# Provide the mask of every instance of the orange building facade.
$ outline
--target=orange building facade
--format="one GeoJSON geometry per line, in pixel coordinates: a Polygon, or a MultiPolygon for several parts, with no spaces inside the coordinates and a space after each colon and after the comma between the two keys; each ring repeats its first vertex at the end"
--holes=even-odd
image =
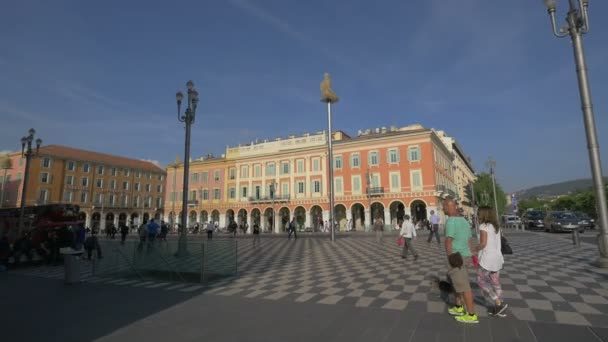
{"type": "MultiPolygon", "coordinates": [[[[193,160],[190,165],[188,225],[213,221],[225,228],[233,219],[239,224],[246,222],[250,227],[257,223],[264,231],[283,232],[288,221],[295,217],[300,229],[320,230],[322,222],[329,220],[329,205],[327,151],[327,135],[324,131],[316,133],[251,143],[243,146],[228,147],[224,155],[193,160]]],[[[334,132],[334,169],[335,219],[341,230],[370,230],[373,218],[382,217],[386,225],[395,226],[397,220],[407,214],[417,220],[428,218],[432,209],[442,215],[441,200],[449,196],[460,200],[455,180],[453,163],[456,157],[436,131],[417,125],[400,128],[378,129],[361,132],[354,138],[342,132],[334,132]]],[[[166,206],[170,222],[178,222],[182,208],[181,194],[183,171],[183,164],[177,163],[167,169],[167,195],[166,206]]]]}
{"type": "MultiPolygon", "coordinates": [[[[56,145],[41,146],[37,156],[31,159],[25,206],[62,203],[77,204],[86,215],[86,226],[93,228],[104,228],[110,224],[138,224],[142,219],[161,218],[164,206],[166,173],[163,169],[149,162],[56,145]]],[[[4,185],[3,207],[18,207],[21,203],[25,164],[25,159],[21,157],[21,153],[13,153],[8,156],[12,161],[11,168],[7,170],[6,177],[2,174],[4,185]]]]}

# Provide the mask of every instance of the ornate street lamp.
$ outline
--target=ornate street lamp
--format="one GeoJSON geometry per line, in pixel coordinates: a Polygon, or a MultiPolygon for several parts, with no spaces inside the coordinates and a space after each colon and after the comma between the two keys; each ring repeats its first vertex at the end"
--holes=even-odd
{"type": "Polygon", "coordinates": [[[597,208],[599,225],[598,246],[600,255],[595,264],[602,268],[608,268],[608,212],[600,155],[590,90],[583,44],[582,35],[588,33],[589,29],[588,8],[589,0],[569,0],[569,10],[566,17],[566,24],[558,30],[556,23],[557,0],[543,0],[549,14],[554,35],[560,38],[570,36],[572,42],[577,73],[579,91],[583,112],[583,116],[590,163],[597,208]]]}
{"type": "Polygon", "coordinates": [[[32,127],[28,132],[28,136],[21,137],[22,151],[22,157],[25,157],[26,161],[25,166],[20,207],[19,225],[19,235],[23,229],[24,213],[24,209],[26,201],[30,162],[31,158],[37,156],[39,152],[40,145],[42,144],[42,140],[39,138],[35,140],[36,145],[35,150],[32,150],[32,142],[34,142],[34,136],[36,132],[32,127]]]}
{"type": "Polygon", "coordinates": [[[190,138],[191,126],[195,121],[195,117],[198,101],[199,101],[198,94],[194,87],[194,84],[191,80],[187,82],[187,106],[185,112],[181,114],[181,106],[184,96],[182,92],[180,91],[176,93],[177,107],[177,113],[178,121],[185,123],[185,141],[184,164],[182,208],[181,219],[182,228],[180,233],[180,237],[178,245],[178,256],[185,256],[188,254],[187,249],[187,229],[186,224],[187,220],[188,196],[189,167],[190,155],[190,138]]]}
{"type": "Polygon", "coordinates": [[[331,231],[331,241],[335,241],[334,212],[334,188],[333,165],[333,148],[332,144],[333,136],[332,131],[331,108],[332,103],[336,103],[340,100],[331,87],[331,81],[329,73],[324,73],[324,80],[320,83],[321,96],[322,94],[321,101],[327,104],[328,126],[328,135],[327,139],[328,149],[329,185],[329,195],[330,205],[329,216],[331,231]]]}

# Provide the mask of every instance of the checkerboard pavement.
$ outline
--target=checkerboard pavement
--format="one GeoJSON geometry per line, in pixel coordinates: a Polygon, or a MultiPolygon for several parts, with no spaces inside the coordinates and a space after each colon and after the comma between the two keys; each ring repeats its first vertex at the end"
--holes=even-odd
{"type": "MultiPolygon", "coordinates": [[[[330,305],[350,305],[360,307],[377,307],[393,310],[424,310],[428,312],[444,312],[448,309],[428,280],[431,275],[444,276],[446,271],[445,253],[443,247],[426,243],[426,236],[421,236],[413,243],[421,257],[417,261],[401,259],[395,236],[388,236],[380,246],[370,235],[365,237],[353,236],[338,238],[334,244],[326,238],[306,238],[291,242],[284,239],[267,239],[260,250],[249,249],[240,252],[240,276],[235,281],[208,291],[217,295],[253,297],[298,302],[313,302],[330,305]]],[[[506,232],[515,254],[506,256],[505,266],[501,274],[505,300],[509,305],[508,314],[520,320],[561,323],[588,326],[608,326],[608,273],[589,265],[597,256],[597,247],[587,244],[573,246],[567,240],[544,233],[518,232],[506,232]]],[[[480,317],[487,316],[483,294],[475,285],[476,269],[469,269],[480,317]]]]}
{"type": "MultiPolygon", "coordinates": [[[[85,281],[131,286],[163,287],[169,290],[198,291],[221,296],[237,296],[295,303],[307,302],[328,305],[347,305],[357,307],[378,307],[382,309],[421,312],[446,312],[447,307],[428,279],[430,275],[444,276],[447,268],[444,249],[435,243],[427,244],[424,232],[413,242],[421,258],[402,260],[394,236],[385,236],[383,243],[378,244],[372,235],[339,235],[334,243],[326,236],[302,236],[296,241],[276,236],[264,236],[260,247],[254,248],[248,238],[239,238],[239,277],[214,283],[210,286],[148,282],[105,278],[85,277],[85,281]]],[[[587,326],[608,327],[608,272],[590,266],[590,262],[597,257],[597,247],[585,243],[574,247],[568,240],[548,234],[527,232],[506,232],[515,254],[505,256],[505,267],[501,273],[505,302],[509,304],[508,315],[524,321],[549,322],[587,326]]],[[[62,269],[44,267],[16,272],[24,274],[62,278],[62,269]]],[[[480,316],[487,316],[481,291],[475,286],[475,269],[470,269],[470,275],[480,316]]]]}

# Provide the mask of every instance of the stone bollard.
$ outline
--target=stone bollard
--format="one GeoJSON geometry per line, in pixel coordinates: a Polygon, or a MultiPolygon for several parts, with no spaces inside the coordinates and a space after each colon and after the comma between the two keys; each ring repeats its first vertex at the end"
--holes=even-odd
{"type": "Polygon", "coordinates": [[[578,229],[576,229],[572,231],[572,239],[573,245],[578,246],[580,246],[579,232],[578,229]]]}

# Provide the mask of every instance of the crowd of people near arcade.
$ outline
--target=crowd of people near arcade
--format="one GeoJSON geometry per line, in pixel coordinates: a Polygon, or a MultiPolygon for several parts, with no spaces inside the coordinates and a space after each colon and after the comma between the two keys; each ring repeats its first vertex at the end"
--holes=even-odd
{"type": "Polygon", "coordinates": [[[96,246],[101,254],[95,233],[91,234],[87,239],[86,235],[88,230],[82,225],[64,226],[52,229],[23,231],[11,242],[8,234],[4,233],[0,240],[0,264],[3,269],[11,267],[19,267],[23,262],[31,263],[35,261],[53,265],[62,263],[61,248],[71,248],[75,250],[89,249],[93,250],[96,246]]]}

